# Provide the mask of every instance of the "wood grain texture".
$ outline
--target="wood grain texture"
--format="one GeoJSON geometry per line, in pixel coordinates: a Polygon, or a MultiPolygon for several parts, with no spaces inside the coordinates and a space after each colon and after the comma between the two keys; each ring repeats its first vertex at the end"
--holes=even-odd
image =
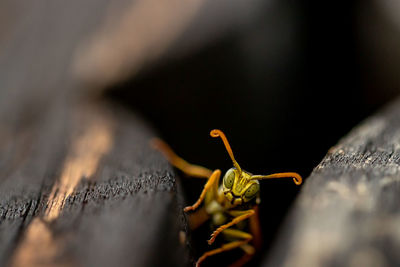
{"type": "MultiPolygon", "coordinates": [[[[40,0],[32,2],[22,0],[12,1],[7,0],[0,3],[1,24],[0,29],[0,266],[157,266],[162,264],[168,266],[182,266],[187,262],[186,249],[179,241],[180,230],[186,228],[186,222],[182,214],[182,204],[175,175],[166,160],[149,146],[148,140],[156,134],[145,122],[133,114],[101,100],[97,96],[87,96],[88,88],[73,73],[71,69],[76,51],[106,18],[110,1],[57,1],[40,0]]],[[[114,1],[123,6],[129,1],[114,1]]]]}
{"type": "Polygon", "coordinates": [[[400,266],[400,193],[400,98],[381,112],[363,122],[331,149],[307,180],[278,239],[276,245],[269,258],[265,262],[263,266],[400,266]]]}
{"type": "MultiPolygon", "coordinates": [[[[63,113],[55,116],[52,111],[44,125],[38,125],[31,130],[38,133],[26,143],[16,139],[12,144],[14,154],[24,154],[24,159],[15,159],[16,164],[3,164],[0,187],[0,259],[3,265],[7,262],[12,266],[109,266],[156,266],[162,264],[168,266],[183,266],[187,260],[185,246],[179,243],[179,230],[185,231],[186,224],[182,211],[182,201],[179,197],[175,176],[168,164],[161,155],[150,147],[148,142],[154,135],[144,122],[132,115],[112,106],[104,105],[92,105],[86,104],[73,106],[63,113]]],[[[2,153],[2,159],[7,156],[2,153]]]]}

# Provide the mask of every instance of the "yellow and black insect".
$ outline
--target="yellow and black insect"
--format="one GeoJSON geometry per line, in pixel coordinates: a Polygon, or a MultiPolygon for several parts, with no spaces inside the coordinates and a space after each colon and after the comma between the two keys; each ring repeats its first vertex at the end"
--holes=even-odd
{"type": "Polygon", "coordinates": [[[221,138],[232,161],[234,166],[225,173],[222,183],[219,182],[221,174],[220,170],[213,171],[201,166],[190,164],[175,154],[169,146],[159,139],[153,139],[153,145],[162,152],[171,164],[182,171],[189,176],[208,179],[197,201],[192,205],[184,208],[184,212],[197,211],[190,214],[189,223],[193,230],[210,219],[215,229],[207,243],[211,245],[220,233],[224,236],[228,242],[217,248],[206,252],[195,262],[198,267],[207,257],[237,248],[241,248],[245,254],[232,265],[235,266],[241,266],[251,259],[261,244],[260,227],[258,217],[258,204],[260,203],[259,190],[260,188],[258,180],[277,178],[293,178],[294,183],[299,186],[302,182],[302,178],[299,174],[292,172],[271,174],[269,175],[254,175],[242,169],[235,159],[228,141],[224,133],[220,130],[215,129],[210,132],[211,136],[221,138]],[[244,231],[244,228],[236,226],[248,219],[249,232],[244,231]],[[201,209],[198,209],[203,201],[205,202],[201,209]]]}

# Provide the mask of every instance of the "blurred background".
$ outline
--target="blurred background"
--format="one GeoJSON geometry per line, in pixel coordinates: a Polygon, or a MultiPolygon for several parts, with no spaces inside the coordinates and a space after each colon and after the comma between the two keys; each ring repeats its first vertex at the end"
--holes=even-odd
{"type": "MultiPolygon", "coordinates": [[[[0,25],[0,51],[13,51],[23,43],[19,29],[41,14],[38,10],[47,10],[43,26],[47,33],[30,49],[22,49],[22,55],[31,52],[32,58],[25,57],[27,73],[31,68],[42,71],[43,77],[53,70],[57,73],[69,72],[80,84],[77,91],[69,90],[65,84],[40,88],[41,96],[19,89],[19,78],[9,79],[14,91],[0,92],[0,103],[34,98],[37,102],[50,101],[56,94],[74,99],[78,96],[97,95],[123,105],[148,120],[164,139],[186,160],[214,169],[218,168],[224,171],[231,167],[231,162],[220,140],[212,139],[209,135],[210,129],[219,128],[226,133],[239,163],[244,169],[256,174],[296,171],[306,178],[329,149],[354,126],[395,97],[400,91],[400,4],[392,0],[373,0],[337,2],[278,0],[193,0],[189,1],[121,0],[111,2],[103,1],[107,8],[102,19],[90,20],[84,9],[100,13],[94,1],[88,1],[84,6],[69,4],[64,14],[77,10],[67,23],[57,25],[57,21],[67,21],[63,16],[50,16],[57,4],[47,4],[23,11],[29,13],[21,23],[15,23],[13,16],[19,14],[24,1],[2,3],[5,8],[0,9],[0,20],[8,21],[0,25]],[[60,51],[72,59],[68,68],[55,69],[41,58],[36,60],[44,51],[52,56],[52,60],[57,59],[60,51]],[[74,31],[84,33],[84,41],[77,43],[70,57],[67,47],[74,39],[74,31]],[[71,37],[56,48],[50,35],[71,37]],[[59,27],[71,31],[58,31],[59,27]]],[[[283,180],[261,182],[261,220],[264,243],[264,254],[267,253],[292,202],[299,190],[291,181],[283,180]]],[[[183,179],[187,201],[191,202],[198,196],[204,181],[183,179]]],[[[4,76],[16,72],[6,63],[14,60],[3,53],[0,58],[4,76]]],[[[202,252],[206,238],[203,234],[195,248],[197,254],[202,252]]],[[[32,40],[42,35],[35,29],[28,32],[32,40]]],[[[1,113],[6,117],[7,109],[0,107],[1,113]]],[[[31,83],[37,83],[39,78],[35,75],[31,83]]]]}
{"type": "MultiPolygon", "coordinates": [[[[148,53],[145,58],[141,57],[124,65],[110,59],[106,61],[120,72],[112,75],[104,74],[105,79],[99,78],[93,67],[86,76],[105,86],[105,96],[122,103],[150,120],[163,138],[186,160],[215,169],[227,170],[231,166],[231,162],[220,140],[211,139],[208,132],[214,128],[222,129],[227,135],[238,161],[244,169],[256,174],[267,174],[276,172],[297,171],[306,178],[329,149],[354,126],[399,93],[400,34],[399,5],[394,1],[352,1],[331,3],[316,1],[272,1],[252,0],[246,1],[233,0],[229,1],[199,1],[197,6],[191,8],[192,16],[175,24],[175,30],[159,26],[152,28],[155,33],[171,39],[163,45],[126,53],[138,58],[136,54],[148,53]],[[177,29],[172,37],[164,36],[177,29]]],[[[289,208],[299,189],[289,180],[263,181],[261,187],[262,204],[260,208],[265,252],[270,247],[289,208]]],[[[194,201],[198,195],[204,182],[196,180],[183,180],[188,202],[194,201]]],[[[204,232],[195,236],[199,255],[206,248],[204,232]]],[[[173,11],[163,11],[172,20],[183,10],[176,6],[173,11]]],[[[89,62],[98,62],[99,53],[87,56],[89,62]]],[[[103,32],[93,40],[98,43],[107,35],[103,32]]],[[[227,258],[211,259],[210,264],[223,262],[227,258]]],[[[131,34],[134,41],[135,31],[126,30],[126,34],[131,34]]],[[[147,21],[151,24],[153,18],[148,16],[147,21]]],[[[102,56],[108,48],[101,48],[102,56]]],[[[142,45],[150,45],[143,40],[142,45]]],[[[107,70],[105,66],[98,71],[107,70]]]]}

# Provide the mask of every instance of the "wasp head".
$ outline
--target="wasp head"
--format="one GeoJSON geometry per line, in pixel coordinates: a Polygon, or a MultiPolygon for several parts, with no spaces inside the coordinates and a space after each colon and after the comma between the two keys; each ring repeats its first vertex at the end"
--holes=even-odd
{"type": "Polygon", "coordinates": [[[260,188],[258,180],[251,179],[251,174],[244,171],[240,171],[235,168],[230,168],[226,173],[223,178],[223,191],[225,196],[231,204],[235,205],[239,205],[243,203],[249,202],[251,200],[256,196],[257,196],[260,188]]]}
{"type": "Polygon", "coordinates": [[[294,183],[298,185],[302,184],[302,178],[299,174],[291,172],[285,173],[279,173],[267,175],[253,175],[241,169],[241,168],[235,159],[232,150],[226,137],[224,133],[221,130],[215,129],[210,132],[210,135],[215,138],[220,136],[230,157],[233,163],[234,167],[228,170],[224,176],[223,181],[223,191],[225,196],[229,201],[233,205],[239,205],[248,202],[254,198],[258,193],[260,188],[258,180],[266,179],[279,178],[293,178],[294,183]]]}

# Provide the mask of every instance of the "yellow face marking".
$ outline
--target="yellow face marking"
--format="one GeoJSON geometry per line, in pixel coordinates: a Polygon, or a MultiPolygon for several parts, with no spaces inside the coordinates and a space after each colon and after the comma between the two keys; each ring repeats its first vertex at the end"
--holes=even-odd
{"type": "Polygon", "coordinates": [[[251,179],[252,175],[244,171],[239,172],[236,168],[231,168],[224,177],[223,185],[223,189],[225,196],[229,202],[233,205],[239,205],[252,199],[253,197],[248,198],[246,195],[247,190],[254,184],[258,185],[258,181],[251,179]],[[234,174],[233,184],[231,180],[233,176],[232,173],[234,174]],[[227,185],[230,186],[231,187],[227,187],[227,185]]]}
{"type": "Polygon", "coordinates": [[[243,171],[239,174],[240,173],[236,172],[237,174],[235,177],[234,185],[233,186],[232,191],[235,196],[242,196],[247,189],[251,184],[251,183],[250,179],[251,175],[243,171]]]}

